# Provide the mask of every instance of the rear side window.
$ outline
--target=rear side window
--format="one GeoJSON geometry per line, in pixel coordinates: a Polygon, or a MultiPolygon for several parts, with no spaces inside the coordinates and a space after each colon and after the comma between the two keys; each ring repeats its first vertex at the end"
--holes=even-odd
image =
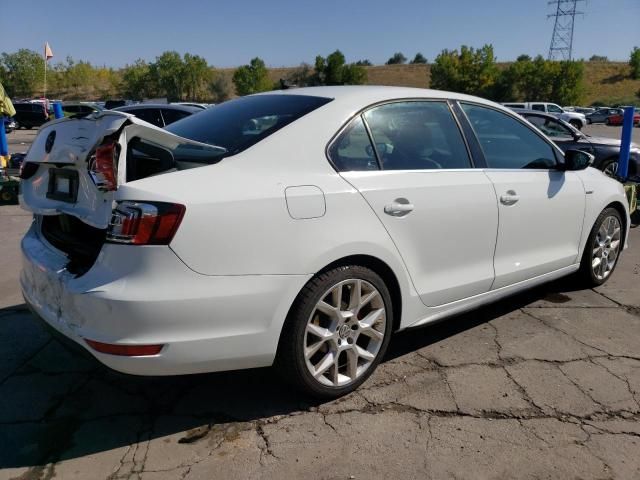
{"type": "Polygon", "coordinates": [[[164,125],[168,125],[184,118],[190,115],[190,113],[185,111],[170,109],[162,109],[162,115],[164,119],[164,125]]]}
{"type": "Polygon", "coordinates": [[[365,113],[364,117],[370,129],[383,170],[440,169],[458,169],[471,167],[470,159],[460,131],[446,102],[436,101],[412,101],[394,103],[372,108],[365,113]]]}
{"type": "Polygon", "coordinates": [[[547,169],[556,167],[555,154],[553,148],[533,130],[505,113],[485,107],[463,103],[462,107],[470,122],[482,147],[487,164],[489,168],[515,169],[547,169]]]}
{"type": "Polygon", "coordinates": [[[256,144],[273,133],[332,100],[329,98],[300,95],[269,94],[243,97],[229,101],[186,118],[167,127],[166,130],[180,136],[201,142],[222,147],[227,150],[227,156],[236,154],[256,144]]]}
{"type": "Polygon", "coordinates": [[[545,112],[545,106],[542,104],[532,104],[531,107],[532,110],[541,111],[545,112]]]}
{"type": "Polygon", "coordinates": [[[161,127],[165,126],[159,109],[153,108],[143,108],[139,109],[130,109],[125,112],[130,113],[143,120],[157,126],[161,127]]]}
{"type": "Polygon", "coordinates": [[[379,168],[375,154],[361,116],[359,116],[352,121],[331,146],[329,151],[329,155],[337,170],[340,171],[353,171],[376,170],[379,168]]]}

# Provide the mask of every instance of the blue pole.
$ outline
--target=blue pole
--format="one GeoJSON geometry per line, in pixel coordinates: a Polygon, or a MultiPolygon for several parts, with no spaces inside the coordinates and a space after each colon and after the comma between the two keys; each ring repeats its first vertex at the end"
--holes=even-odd
{"type": "Polygon", "coordinates": [[[61,103],[57,102],[56,101],[53,105],[54,115],[55,119],[63,118],[64,116],[61,103]]]}
{"type": "Polygon", "coordinates": [[[635,108],[633,106],[624,108],[623,126],[621,140],[621,144],[619,162],[617,173],[617,176],[624,180],[626,180],[628,176],[628,166],[630,153],[630,149],[633,126],[633,121],[635,108]]]}
{"type": "Polygon", "coordinates": [[[0,156],[8,156],[8,144],[5,129],[5,118],[0,114],[0,156]]]}

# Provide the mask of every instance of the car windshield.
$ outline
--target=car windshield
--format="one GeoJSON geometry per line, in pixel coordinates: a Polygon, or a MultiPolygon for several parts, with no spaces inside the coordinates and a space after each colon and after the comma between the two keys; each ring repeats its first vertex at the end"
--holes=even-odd
{"type": "Polygon", "coordinates": [[[183,137],[200,142],[222,147],[227,151],[226,156],[237,154],[262,140],[280,129],[332,100],[328,98],[311,96],[274,94],[243,97],[229,101],[176,122],[167,127],[166,130],[183,137]]]}

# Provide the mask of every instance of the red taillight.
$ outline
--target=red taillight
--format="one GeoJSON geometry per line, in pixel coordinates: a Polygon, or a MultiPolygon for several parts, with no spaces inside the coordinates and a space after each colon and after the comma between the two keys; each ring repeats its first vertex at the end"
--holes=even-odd
{"type": "Polygon", "coordinates": [[[162,349],[164,345],[160,344],[150,345],[124,345],[110,344],[99,342],[93,340],[85,339],[85,341],[91,348],[100,353],[122,356],[148,356],[157,355],[162,349]]]}
{"type": "Polygon", "coordinates": [[[146,202],[120,201],[113,212],[107,235],[107,240],[112,242],[139,245],[166,245],[170,243],[178,228],[185,212],[185,206],[178,204],[159,202],[146,202]]]}
{"type": "Polygon", "coordinates": [[[90,159],[89,172],[97,188],[102,191],[115,191],[117,187],[117,170],[118,144],[112,141],[108,141],[97,147],[96,151],[90,159]]]}

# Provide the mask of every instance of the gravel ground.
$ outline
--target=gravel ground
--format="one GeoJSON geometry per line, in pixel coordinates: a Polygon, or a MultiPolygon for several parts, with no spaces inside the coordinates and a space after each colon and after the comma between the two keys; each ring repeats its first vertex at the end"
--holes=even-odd
{"type": "MultiPolygon", "coordinates": [[[[31,218],[16,206],[1,206],[0,215],[0,359],[0,478],[125,479],[259,479],[282,478],[344,479],[412,478],[562,478],[640,478],[640,288],[640,232],[634,229],[616,272],[606,285],[594,290],[576,290],[568,280],[560,281],[432,326],[396,335],[387,356],[371,379],[353,394],[334,402],[318,403],[302,398],[283,385],[269,369],[167,378],[146,378],[121,375],[103,368],[92,359],[67,351],[25,310],[18,290],[19,240],[31,218]]],[[[613,132],[613,127],[590,126],[587,133],[603,128],[613,132]]]]}

